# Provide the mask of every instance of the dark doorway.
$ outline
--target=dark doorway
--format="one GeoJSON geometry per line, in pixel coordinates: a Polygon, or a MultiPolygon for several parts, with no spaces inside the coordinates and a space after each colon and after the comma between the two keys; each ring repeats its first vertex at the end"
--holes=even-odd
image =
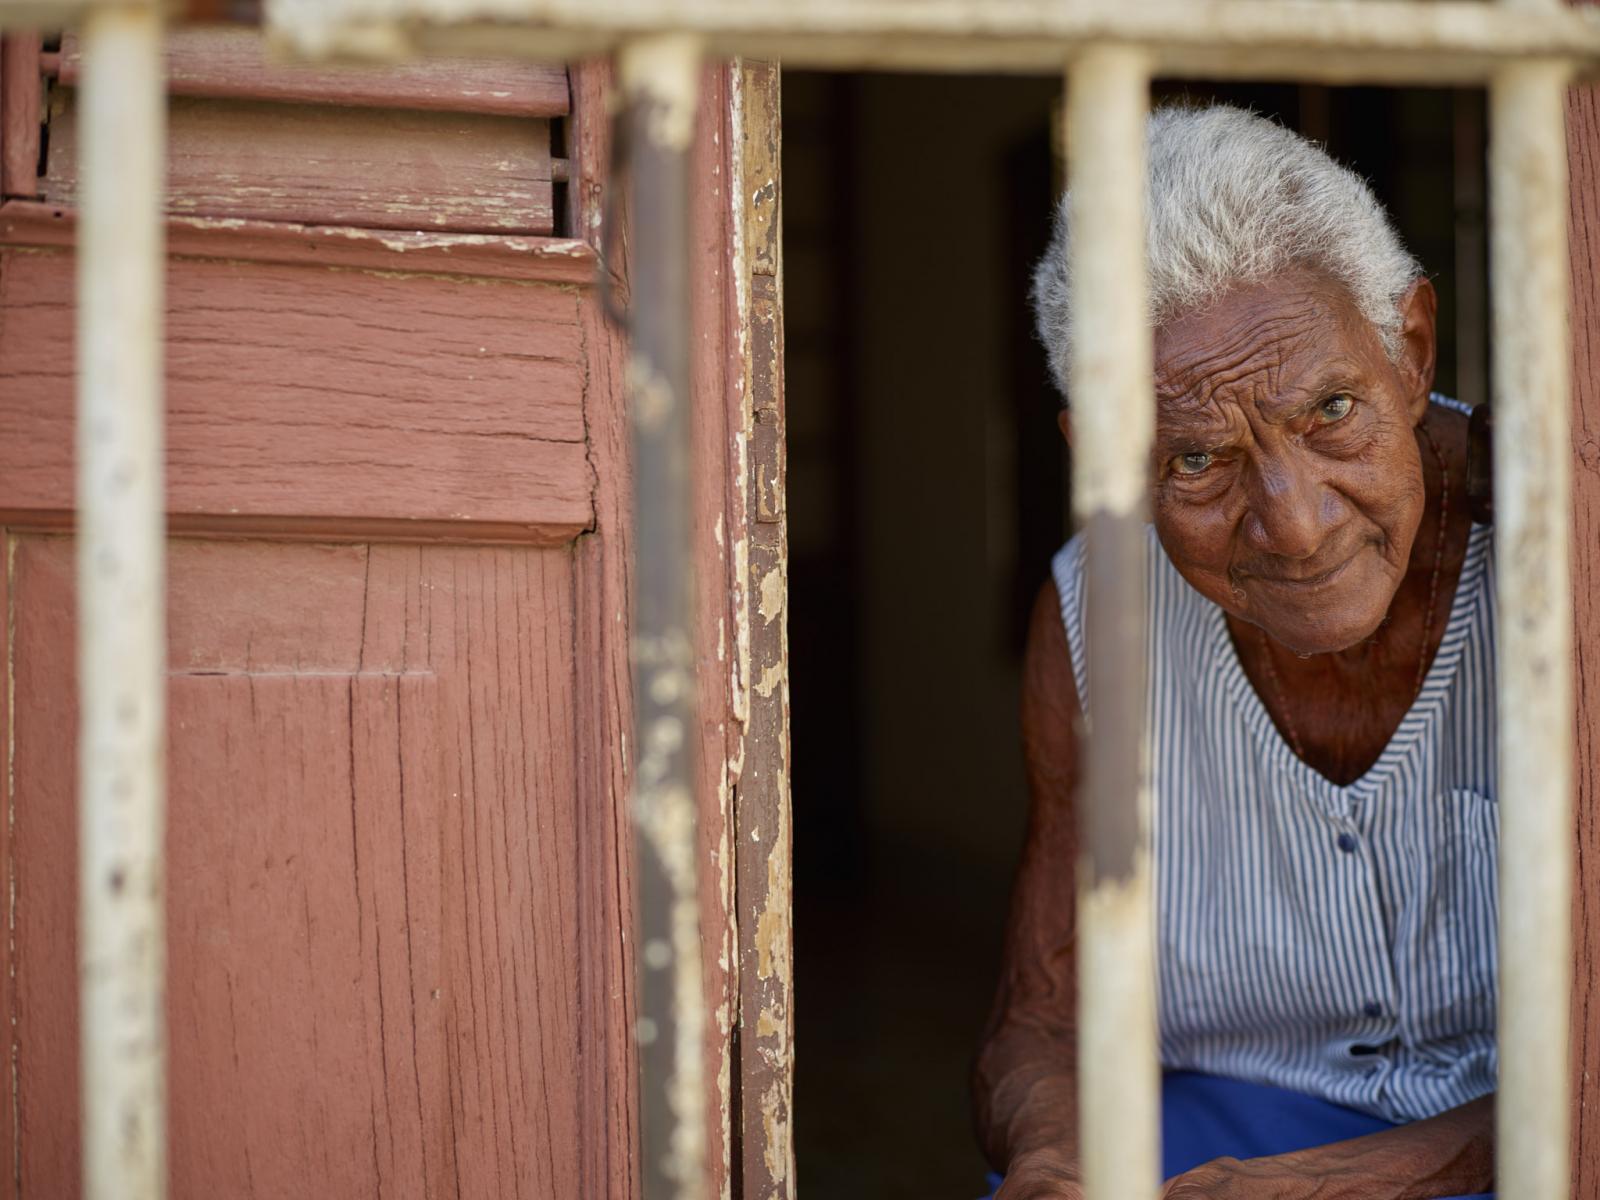
{"type": "MultiPolygon", "coordinates": [[[[1068,464],[1054,421],[1057,404],[1033,330],[1026,292],[1061,183],[1050,136],[1060,82],[1043,78],[786,74],[784,80],[785,295],[790,544],[796,991],[796,1146],[801,1188],[827,1200],[980,1196],[986,1171],[971,1131],[966,1076],[989,1005],[1026,802],[1015,718],[1024,620],[1053,553],[1068,536],[1068,464]]],[[[1476,403],[1485,391],[1483,102],[1477,91],[1161,85],[1156,101],[1225,99],[1283,119],[1369,178],[1441,292],[1439,387],[1476,403]]]]}

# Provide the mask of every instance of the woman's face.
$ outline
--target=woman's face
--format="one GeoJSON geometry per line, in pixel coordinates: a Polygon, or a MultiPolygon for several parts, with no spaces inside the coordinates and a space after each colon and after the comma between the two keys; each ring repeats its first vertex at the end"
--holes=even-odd
{"type": "Polygon", "coordinates": [[[1372,635],[1383,619],[1404,576],[1424,506],[1423,476],[1414,429],[1426,413],[1434,366],[1434,292],[1424,279],[1406,296],[1400,362],[1390,362],[1375,331],[1340,287],[1311,272],[1294,270],[1263,284],[1238,289],[1213,306],[1173,322],[1155,333],[1157,424],[1154,457],[1154,521],[1168,556],[1190,584],[1215,603],[1301,654],[1335,652],[1372,635]]]}

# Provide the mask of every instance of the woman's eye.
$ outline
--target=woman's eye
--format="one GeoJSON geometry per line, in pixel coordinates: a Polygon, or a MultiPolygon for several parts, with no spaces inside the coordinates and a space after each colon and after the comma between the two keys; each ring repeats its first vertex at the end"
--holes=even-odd
{"type": "Polygon", "coordinates": [[[1354,399],[1347,394],[1337,393],[1324,400],[1317,410],[1319,419],[1326,424],[1335,423],[1345,418],[1354,407],[1354,399]]]}
{"type": "Polygon", "coordinates": [[[1172,462],[1174,472],[1181,475],[1195,475],[1203,472],[1213,463],[1213,455],[1207,452],[1189,452],[1175,457],[1172,462]]]}

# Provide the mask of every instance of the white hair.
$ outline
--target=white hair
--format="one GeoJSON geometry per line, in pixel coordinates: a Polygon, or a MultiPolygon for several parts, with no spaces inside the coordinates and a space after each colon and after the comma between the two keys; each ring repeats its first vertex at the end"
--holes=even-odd
{"type": "MultiPolygon", "coordinates": [[[[1422,272],[1366,183],[1307,139],[1261,116],[1228,105],[1167,108],[1154,110],[1148,121],[1146,228],[1150,323],[1155,328],[1203,307],[1237,286],[1259,282],[1286,268],[1299,266],[1317,270],[1343,286],[1375,329],[1391,359],[1398,358],[1402,298],[1422,272]]],[[[1051,244],[1035,270],[1033,294],[1038,332],[1062,395],[1068,392],[1072,330],[1069,193],[1061,198],[1051,244]]]]}

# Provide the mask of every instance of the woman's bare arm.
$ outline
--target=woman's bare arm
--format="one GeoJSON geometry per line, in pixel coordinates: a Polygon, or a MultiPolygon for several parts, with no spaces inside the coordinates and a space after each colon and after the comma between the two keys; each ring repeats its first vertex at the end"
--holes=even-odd
{"type": "Polygon", "coordinates": [[[973,1072],[973,1090],[979,1139],[992,1165],[1008,1176],[999,1200],[1039,1200],[1078,1197],[1077,1132],[1075,885],[1077,838],[1073,800],[1078,778],[1077,730],[1081,712],[1055,586],[1048,582],[1041,590],[1031,618],[1024,668],[1021,720],[1030,796],[1027,834],[1014,886],[1001,974],[992,1015],[973,1072]]]}
{"type": "Polygon", "coordinates": [[[1493,1186],[1495,1096],[1489,1095],[1430,1118],[1366,1136],[1286,1154],[1249,1160],[1217,1159],[1170,1181],[1164,1193],[1165,1200],[1250,1200],[1269,1197],[1285,1200],[1427,1200],[1432,1197],[1489,1192],[1493,1186]]]}

